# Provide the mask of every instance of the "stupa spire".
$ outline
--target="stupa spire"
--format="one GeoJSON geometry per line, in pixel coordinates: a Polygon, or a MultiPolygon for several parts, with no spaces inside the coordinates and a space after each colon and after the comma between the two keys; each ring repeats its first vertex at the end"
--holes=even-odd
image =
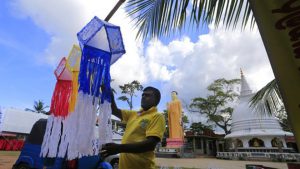
{"type": "Polygon", "coordinates": [[[247,81],[241,68],[240,67],[241,77],[241,86],[240,97],[243,96],[244,96],[248,95],[252,93],[252,91],[249,86],[247,81]]]}

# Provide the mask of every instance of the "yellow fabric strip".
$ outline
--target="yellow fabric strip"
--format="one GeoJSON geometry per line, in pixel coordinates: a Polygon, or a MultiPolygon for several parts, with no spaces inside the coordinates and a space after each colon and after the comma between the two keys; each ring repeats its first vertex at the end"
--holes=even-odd
{"type": "Polygon", "coordinates": [[[77,99],[78,91],[78,76],[79,72],[78,71],[74,71],[73,73],[72,71],[72,89],[71,98],[69,104],[69,114],[73,112],[74,112],[75,107],[77,99]]]}

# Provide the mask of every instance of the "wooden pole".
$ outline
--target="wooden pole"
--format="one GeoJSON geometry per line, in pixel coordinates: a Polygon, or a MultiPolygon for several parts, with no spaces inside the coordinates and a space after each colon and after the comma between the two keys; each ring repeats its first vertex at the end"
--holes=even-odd
{"type": "Polygon", "coordinates": [[[126,0],[119,0],[117,3],[107,16],[106,16],[105,20],[107,23],[110,19],[118,9],[126,0]]]}

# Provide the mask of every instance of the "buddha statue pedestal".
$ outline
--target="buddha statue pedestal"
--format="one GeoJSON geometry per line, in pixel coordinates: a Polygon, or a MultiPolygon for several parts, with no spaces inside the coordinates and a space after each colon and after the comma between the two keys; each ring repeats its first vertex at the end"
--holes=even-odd
{"type": "Polygon", "coordinates": [[[167,146],[165,147],[170,148],[178,148],[182,147],[184,143],[183,139],[179,138],[167,138],[167,146]]]}
{"type": "Polygon", "coordinates": [[[156,153],[156,157],[165,158],[180,158],[184,156],[182,149],[184,143],[183,139],[179,138],[167,138],[167,146],[165,147],[160,147],[156,153]]]}

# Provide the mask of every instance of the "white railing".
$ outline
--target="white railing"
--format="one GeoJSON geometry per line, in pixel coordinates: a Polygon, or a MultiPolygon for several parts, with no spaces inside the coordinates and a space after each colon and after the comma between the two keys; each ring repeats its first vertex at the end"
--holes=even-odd
{"type": "Polygon", "coordinates": [[[279,153],[261,152],[218,152],[217,154],[217,158],[224,159],[232,159],[249,160],[258,158],[262,159],[267,160],[286,161],[300,161],[300,153],[279,153]]]}

